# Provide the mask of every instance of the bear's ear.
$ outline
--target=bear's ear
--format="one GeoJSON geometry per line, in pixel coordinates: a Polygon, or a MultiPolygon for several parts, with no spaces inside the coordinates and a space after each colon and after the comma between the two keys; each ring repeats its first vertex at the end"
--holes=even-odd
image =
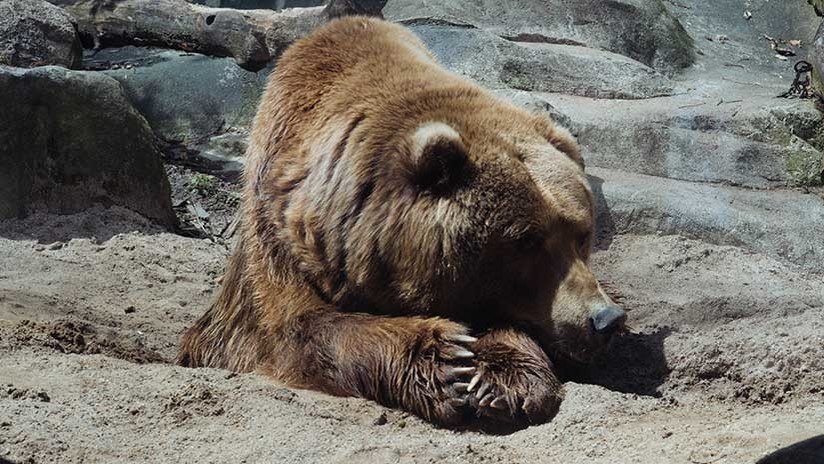
{"type": "Polygon", "coordinates": [[[568,129],[555,124],[551,119],[543,115],[538,115],[536,120],[538,130],[550,144],[573,160],[583,169],[585,166],[580,147],[575,138],[568,129]]]}
{"type": "Polygon", "coordinates": [[[437,122],[428,122],[419,126],[412,135],[411,146],[411,164],[409,168],[410,178],[413,183],[421,188],[435,192],[443,192],[459,184],[465,175],[468,161],[468,155],[459,133],[448,124],[437,122]]]}
{"type": "Polygon", "coordinates": [[[574,161],[583,169],[585,166],[584,160],[582,156],[580,147],[575,138],[568,129],[555,125],[551,134],[548,139],[551,144],[571,158],[574,161]]]}

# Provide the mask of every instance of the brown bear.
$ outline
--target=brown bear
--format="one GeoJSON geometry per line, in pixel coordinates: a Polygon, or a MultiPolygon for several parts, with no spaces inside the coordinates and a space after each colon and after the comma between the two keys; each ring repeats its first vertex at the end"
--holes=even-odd
{"type": "Polygon", "coordinates": [[[472,416],[529,424],[553,418],[563,396],[549,358],[554,356],[585,362],[603,350],[627,317],[602,290],[587,266],[593,233],[593,200],[577,144],[568,132],[543,115],[534,115],[497,98],[478,86],[441,68],[419,39],[405,28],[377,19],[350,17],[333,21],[291,46],[281,57],[260,103],[247,155],[241,233],[215,303],[184,335],[178,359],[179,364],[262,372],[290,386],[371,399],[390,407],[402,408],[438,424],[455,424],[472,416]]]}

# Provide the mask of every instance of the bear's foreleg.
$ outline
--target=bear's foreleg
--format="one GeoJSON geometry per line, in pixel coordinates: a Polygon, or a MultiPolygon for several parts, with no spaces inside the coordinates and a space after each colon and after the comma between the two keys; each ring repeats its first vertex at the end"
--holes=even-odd
{"type": "Polygon", "coordinates": [[[468,381],[476,372],[471,345],[478,340],[469,336],[466,326],[440,318],[388,317],[320,310],[297,315],[273,332],[271,356],[264,363],[261,370],[292,386],[317,390],[341,396],[356,396],[374,400],[386,406],[404,409],[435,423],[449,425],[460,423],[466,411],[468,381]]]}

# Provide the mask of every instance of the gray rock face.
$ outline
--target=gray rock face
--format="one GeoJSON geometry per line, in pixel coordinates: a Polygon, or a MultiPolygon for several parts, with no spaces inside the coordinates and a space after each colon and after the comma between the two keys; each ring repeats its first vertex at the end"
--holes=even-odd
{"type": "Polygon", "coordinates": [[[475,80],[489,88],[511,88],[530,91],[554,92],[599,98],[635,99],[672,94],[671,84],[664,76],[647,66],[618,54],[579,46],[541,43],[518,43],[503,39],[489,32],[472,28],[459,28],[442,25],[413,25],[409,28],[415,32],[436,55],[441,63],[449,69],[475,80]]]}
{"type": "Polygon", "coordinates": [[[771,75],[793,79],[792,67],[796,60],[803,58],[821,21],[804,1],[751,0],[747,2],[727,1],[677,0],[682,7],[671,6],[671,10],[695,39],[696,50],[701,52],[688,77],[696,80],[716,78],[725,75],[740,81],[764,83],[771,75]],[[799,40],[803,43],[800,48],[782,44],[795,52],[796,56],[783,60],[776,57],[776,53],[765,38],[764,34],[782,41],[799,40]],[[744,11],[750,11],[752,15],[748,20],[744,15],[744,11]],[[715,40],[719,36],[725,36],[724,40],[715,40]]]}
{"type": "Polygon", "coordinates": [[[83,66],[96,69],[120,82],[128,99],[142,113],[158,136],[167,141],[188,144],[199,143],[232,127],[249,128],[257,108],[258,99],[265,86],[270,68],[256,73],[245,70],[237,65],[232,58],[217,58],[168,50],[126,47],[118,49],[105,49],[87,58],[83,66]]]}
{"type": "Polygon", "coordinates": [[[733,104],[720,104],[715,100],[696,106],[695,100],[676,97],[639,101],[596,100],[544,94],[543,98],[557,111],[567,115],[567,123],[583,146],[588,165],[629,171],[663,177],[702,182],[731,184],[755,188],[768,188],[791,184],[804,184],[802,180],[822,175],[821,153],[808,142],[818,137],[816,133],[824,120],[807,102],[753,96],[733,104]]]}
{"type": "Polygon", "coordinates": [[[590,167],[589,172],[598,203],[599,239],[602,247],[608,247],[610,237],[615,234],[676,234],[720,245],[729,245],[794,263],[814,272],[824,272],[824,242],[818,238],[824,237],[824,200],[817,195],[786,191],[761,191],[693,183],[590,167]]]}
{"type": "Polygon", "coordinates": [[[585,0],[572,2],[561,0],[531,0],[507,4],[492,0],[461,0],[445,2],[430,2],[422,0],[389,0],[383,14],[389,19],[415,23],[437,21],[472,25],[516,41],[580,45],[612,51],[663,71],[673,71],[690,65],[694,62],[693,41],[680,24],[668,11],[661,0],[585,0]]]}
{"type": "Polygon", "coordinates": [[[0,218],[21,217],[35,211],[70,213],[85,209],[94,204],[115,205],[133,210],[165,226],[172,226],[176,221],[171,205],[169,185],[154,137],[147,123],[125,98],[118,82],[98,73],[71,71],[58,67],[45,67],[29,70],[0,66],[0,101],[4,102],[0,116],[0,218]]]}
{"type": "Polygon", "coordinates": [[[243,69],[230,58],[218,58],[161,49],[129,47],[106,49],[87,55],[84,66],[91,69],[97,69],[120,82],[129,101],[146,119],[157,136],[166,142],[184,145],[189,155],[199,156],[198,161],[209,165],[209,171],[221,171],[232,176],[238,176],[242,169],[249,129],[256,111],[259,98],[266,84],[268,75],[273,65],[257,73],[243,69]]]}
{"type": "Polygon", "coordinates": [[[493,90],[493,94],[533,113],[548,115],[555,122],[565,127],[571,127],[572,123],[569,117],[560,111],[537,93],[511,89],[500,89],[493,90]]]}
{"type": "Polygon", "coordinates": [[[820,94],[824,91],[824,86],[822,78],[824,71],[824,23],[823,21],[815,35],[812,47],[809,53],[809,59],[814,68],[813,73],[813,84],[816,91],[820,94]]]}
{"type": "Polygon", "coordinates": [[[270,9],[277,10],[287,8],[322,6],[326,2],[323,0],[188,0],[192,3],[200,4],[211,7],[242,9],[270,9]]]}
{"type": "Polygon", "coordinates": [[[82,54],[82,48],[73,20],[70,15],[61,9],[41,0],[0,0],[0,64],[21,67],[31,67],[49,65],[56,65],[72,68],[79,67],[82,54]]]}

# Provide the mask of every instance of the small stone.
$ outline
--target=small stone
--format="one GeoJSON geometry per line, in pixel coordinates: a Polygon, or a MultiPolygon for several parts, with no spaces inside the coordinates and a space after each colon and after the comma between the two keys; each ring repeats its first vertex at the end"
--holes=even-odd
{"type": "Polygon", "coordinates": [[[383,412],[373,421],[373,425],[379,426],[384,425],[387,423],[387,417],[385,412],[383,412]]]}
{"type": "Polygon", "coordinates": [[[129,306],[123,310],[125,314],[130,314],[136,312],[136,308],[133,306],[129,306]]]}

